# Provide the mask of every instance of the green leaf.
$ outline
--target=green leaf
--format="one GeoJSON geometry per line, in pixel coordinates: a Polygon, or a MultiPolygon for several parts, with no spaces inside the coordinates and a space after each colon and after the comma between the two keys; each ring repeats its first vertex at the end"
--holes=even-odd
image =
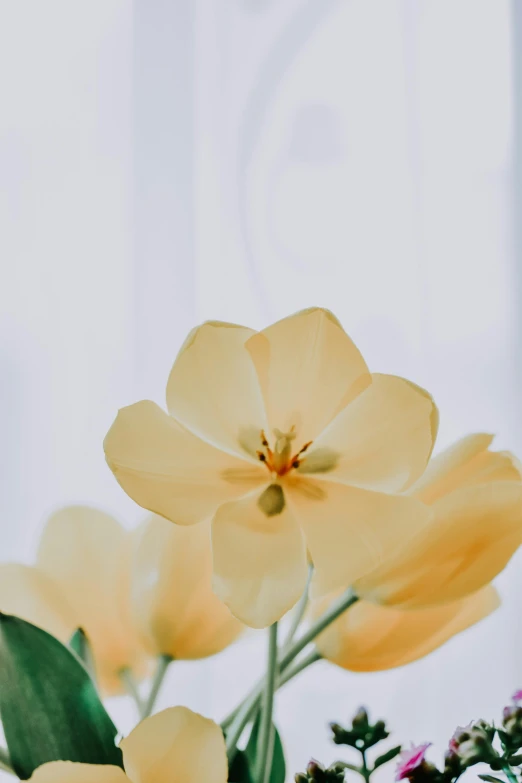
{"type": "Polygon", "coordinates": [[[91,646],[88,638],[85,632],[82,628],[78,628],[74,633],[69,641],[69,646],[80,659],[91,676],[94,681],[95,679],[95,674],[94,661],[91,646]]]}
{"type": "MultiPolygon", "coordinates": [[[[270,783],[284,783],[286,774],[286,767],[282,743],[278,730],[273,727],[275,733],[274,740],[274,746],[271,771],[269,779],[270,783]]],[[[249,763],[252,776],[256,766],[256,753],[261,714],[259,714],[253,726],[245,751],[249,763]]]]}
{"type": "Polygon", "coordinates": [[[374,763],[374,770],[381,766],[394,759],[401,751],[401,745],[394,747],[383,754],[377,757],[374,763]]]}
{"type": "Polygon", "coordinates": [[[0,614],[0,712],[11,759],[16,773],[22,779],[28,779],[38,766],[53,760],[65,760],[95,764],[111,764],[123,767],[121,751],[115,744],[117,730],[102,705],[90,676],[76,655],[47,632],[14,616],[0,614]]]}
{"type": "Polygon", "coordinates": [[[237,750],[233,760],[229,767],[228,781],[231,783],[254,783],[253,774],[253,768],[252,771],[245,751],[241,750],[237,750]]]}
{"type": "Polygon", "coordinates": [[[486,783],[504,783],[506,782],[494,776],[486,774],[478,774],[478,776],[481,780],[486,781],[488,782],[486,783]]]}

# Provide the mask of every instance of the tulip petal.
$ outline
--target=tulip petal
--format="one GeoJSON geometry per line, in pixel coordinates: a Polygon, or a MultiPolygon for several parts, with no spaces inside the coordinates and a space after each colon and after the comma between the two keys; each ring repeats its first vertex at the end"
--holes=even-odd
{"type": "Polygon", "coordinates": [[[36,769],[30,779],[34,783],[129,783],[129,780],[123,770],[116,766],[99,764],[88,764],[65,761],[54,761],[42,765],[36,769]]]}
{"type": "Polygon", "coordinates": [[[212,591],[212,557],[210,537],[210,525],[206,523],[188,527],[177,526],[158,516],[151,516],[135,533],[135,549],[132,574],[132,606],[134,620],[148,648],[156,654],[166,654],[178,660],[202,658],[219,652],[237,638],[243,627],[212,591]]]}
{"type": "Polygon", "coordinates": [[[223,505],[217,512],[212,525],[212,537],[214,564],[214,591],[229,607],[234,615],[250,627],[263,628],[280,619],[298,600],[306,583],[308,570],[305,543],[300,529],[286,502],[281,510],[276,513],[269,513],[259,501],[265,493],[255,493],[234,502],[223,505]]]}
{"type": "Polygon", "coordinates": [[[92,646],[100,686],[106,692],[116,692],[122,688],[117,673],[124,667],[141,667],[143,656],[130,617],[130,568],[131,546],[130,536],[114,518],[93,508],[78,506],[62,508],[50,517],[41,537],[37,559],[39,570],[53,580],[73,607],[76,615],[76,626],[83,628],[92,646]]]}
{"type": "Polygon", "coordinates": [[[322,656],[341,667],[352,671],[365,672],[385,670],[405,665],[423,657],[441,646],[452,637],[490,615],[500,604],[498,594],[492,586],[487,586],[480,591],[464,599],[445,605],[426,609],[406,610],[377,606],[361,600],[324,631],[318,638],[316,644],[322,656]]]}
{"type": "Polygon", "coordinates": [[[142,401],[120,410],[104,441],[106,459],[117,480],[128,495],[140,505],[179,524],[192,524],[211,518],[216,508],[223,502],[245,493],[262,480],[266,480],[266,472],[260,464],[252,465],[215,448],[185,429],[153,402],[142,401]]]}
{"type": "Polygon", "coordinates": [[[224,737],[221,729],[216,723],[184,707],[174,707],[165,710],[141,722],[121,743],[125,769],[132,783],[227,783],[228,769],[224,737]]]}
{"type": "Polygon", "coordinates": [[[522,484],[513,482],[495,482],[460,489],[436,502],[432,507],[434,514],[433,521],[384,565],[367,575],[356,584],[357,593],[368,600],[378,603],[408,607],[421,607],[457,600],[476,591],[493,580],[504,568],[522,542],[522,484]]]}
{"type": "Polygon", "coordinates": [[[285,432],[295,425],[301,445],[317,436],[340,410],[370,382],[368,369],[359,351],[330,311],[319,308],[310,308],[283,319],[251,337],[246,344],[256,367],[263,391],[271,429],[275,427],[285,432]]]}
{"type": "Polygon", "coordinates": [[[192,330],[178,354],[170,374],[167,387],[167,407],[172,416],[201,438],[226,451],[244,458],[251,458],[250,449],[245,450],[242,441],[251,431],[257,434],[257,449],[261,446],[261,432],[267,425],[262,395],[254,365],[248,352],[245,348],[245,341],[256,332],[248,328],[226,323],[209,321],[192,330]]]}
{"type": "Polygon", "coordinates": [[[295,514],[303,529],[315,570],[312,586],[312,594],[318,596],[340,587],[348,587],[360,577],[373,570],[390,556],[406,539],[410,538],[427,524],[432,512],[428,507],[413,498],[374,492],[331,482],[321,482],[308,479],[301,484],[295,483],[291,485],[290,501],[295,514]]]}
{"type": "Polygon", "coordinates": [[[431,460],[425,472],[416,483],[409,488],[408,494],[412,494],[425,503],[431,504],[445,495],[461,487],[491,481],[521,481],[522,474],[518,460],[508,452],[492,452],[487,450],[493,439],[492,435],[477,433],[461,439],[431,460]]]}
{"type": "Polygon", "coordinates": [[[438,423],[438,413],[432,398],[426,391],[406,380],[395,376],[374,374],[370,385],[334,419],[305,455],[298,471],[302,474],[308,473],[307,457],[312,458],[316,450],[338,455],[336,462],[323,476],[327,479],[378,491],[391,492],[402,491],[420,476],[425,469],[435,441],[438,423]]]}
{"type": "Polygon", "coordinates": [[[34,567],[10,563],[0,565],[0,609],[2,613],[15,615],[47,631],[63,642],[67,642],[73,632],[78,625],[78,621],[75,611],[60,588],[52,578],[34,567]]]}

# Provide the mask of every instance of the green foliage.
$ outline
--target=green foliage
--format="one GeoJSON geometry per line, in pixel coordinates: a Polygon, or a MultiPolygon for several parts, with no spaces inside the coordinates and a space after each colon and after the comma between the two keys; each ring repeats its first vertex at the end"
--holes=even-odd
{"type": "Polygon", "coordinates": [[[15,772],[22,779],[28,779],[38,766],[53,760],[65,760],[96,764],[112,764],[122,767],[122,755],[115,743],[117,730],[101,703],[91,678],[77,656],[50,634],[16,617],[0,614],[0,711],[9,752],[15,772]]]}

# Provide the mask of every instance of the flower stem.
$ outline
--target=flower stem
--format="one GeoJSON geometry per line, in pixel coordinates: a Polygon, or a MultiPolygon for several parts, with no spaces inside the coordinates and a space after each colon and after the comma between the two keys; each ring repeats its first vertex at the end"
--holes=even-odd
{"type": "MultiPolygon", "coordinates": [[[[280,679],[284,679],[285,671],[296,656],[330,624],[359,599],[350,587],[339,598],[308,630],[305,634],[294,642],[279,662],[280,679]]],[[[223,727],[229,726],[227,733],[227,752],[231,762],[235,754],[235,748],[245,727],[255,714],[258,707],[259,700],[264,688],[264,679],[255,685],[253,689],[237,709],[224,720],[223,727]]],[[[303,669],[296,669],[295,674],[299,673],[303,669]]],[[[312,657],[310,663],[317,659],[312,657]]],[[[278,687],[283,683],[279,680],[278,687]]],[[[283,680],[287,682],[290,677],[283,680]]]]}
{"type": "Polygon", "coordinates": [[[516,776],[509,765],[507,763],[502,766],[503,771],[510,782],[511,783],[518,783],[518,780],[516,776]]]}
{"type": "Polygon", "coordinates": [[[262,713],[256,755],[257,772],[256,777],[257,783],[268,783],[272,764],[273,748],[273,724],[272,720],[274,700],[278,670],[277,651],[277,639],[278,625],[276,621],[269,629],[268,659],[263,698],[262,713]]]}
{"type": "Polygon", "coordinates": [[[301,637],[297,639],[283,655],[279,663],[280,670],[284,671],[297,655],[327,627],[352,605],[359,600],[352,588],[348,588],[329,608],[301,637]]]}
{"type": "Polygon", "coordinates": [[[294,610],[288,632],[282,647],[283,650],[287,649],[290,645],[293,639],[301,621],[305,613],[309,598],[309,589],[311,580],[313,573],[313,565],[310,563],[306,585],[302,595],[294,610]]]}
{"type": "Polygon", "coordinates": [[[128,693],[133,699],[136,705],[136,706],[141,719],[143,713],[144,703],[139,692],[138,687],[131,670],[127,668],[122,668],[119,673],[120,678],[124,685],[128,693]]]}
{"type": "Polygon", "coordinates": [[[157,668],[154,676],[149,694],[141,709],[141,719],[147,717],[151,714],[168,668],[173,659],[170,655],[161,655],[158,660],[157,668]]]}

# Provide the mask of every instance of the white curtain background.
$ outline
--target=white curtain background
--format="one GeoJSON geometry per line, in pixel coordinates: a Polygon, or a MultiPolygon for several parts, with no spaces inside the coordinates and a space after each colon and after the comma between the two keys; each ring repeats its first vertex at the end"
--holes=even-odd
{"type": "MultiPolygon", "coordinates": [[[[522,161],[514,139],[521,125],[522,25],[520,0],[337,0],[61,0],[0,2],[0,236],[1,558],[31,561],[45,516],[63,503],[87,502],[107,509],[130,527],[143,515],[118,487],[103,460],[102,439],[118,408],[144,396],[162,403],[168,370],[189,327],[208,318],[262,325],[315,303],[333,309],[375,370],[405,375],[433,392],[441,411],[440,448],[473,429],[498,433],[498,446],[522,452],[521,267],[515,205],[522,206],[522,161]]],[[[498,580],[505,604],[494,617],[407,669],[373,675],[351,675],[321,662],[278,696],[277,715],[287,750],[289,778],[313,756],[328,763],[343,754],[328,739],[327,721],[345,722],[360,702],[391,721],[399,742],[433,740],[441,747],[455,726],[478,716],[494,717],[522,681],[522,583],[516,564],[498,580]]],[[[241,643],[204,664],[174,664],[159,706],[181,702],[220,719],[259,674],[264,657],[264,639],[253,633],[241,643]]],[[[132,723],[131,707],[122,698],[110,705],[124,732],[132,723]]]]}

